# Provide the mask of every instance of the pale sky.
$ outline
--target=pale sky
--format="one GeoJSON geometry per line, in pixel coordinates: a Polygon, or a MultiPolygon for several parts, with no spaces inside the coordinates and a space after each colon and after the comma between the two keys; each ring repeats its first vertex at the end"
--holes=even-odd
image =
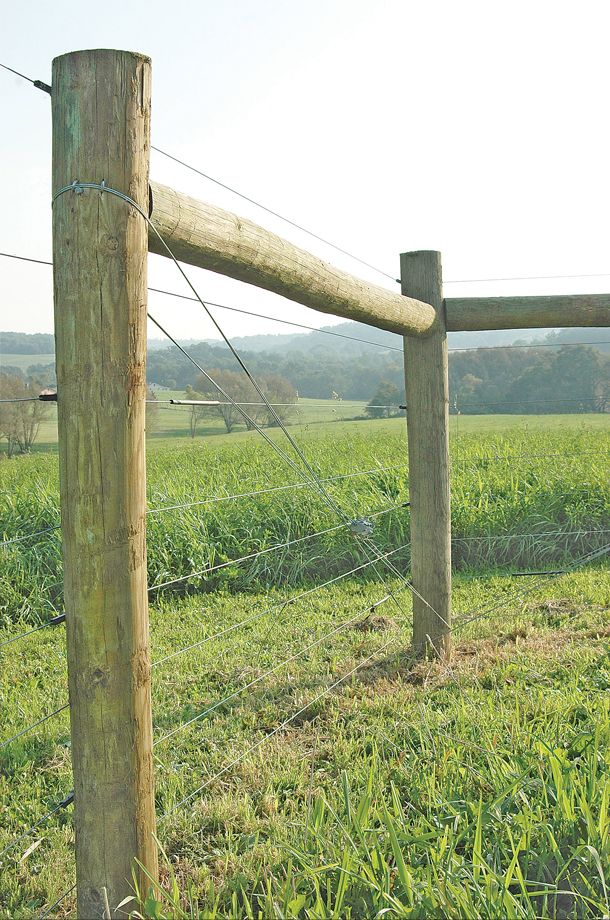
{"type": "MultiPolygon", "coordinates": [[[[411,2],[407,0],[210,0],[166,3],[107,0],[104,5],[57,0],[6,5],[3,16],[0,61],[32,77],[50,82],[52,57],[68,51],[99,46],[138,50],[151,56],[153,71],[152,142],[391,273],[398,273],[398,252],[426,248],[442,250],[445,279],[610,272],[609,233],[608,33],[610,8],[607,2],[411,2]]],[[[50,99],[27,83],[0,70],[2,204],[0,250],[48,260],[51,252],[50,99]]],[[[150,177],[254,220],[352,273],[397,290],[396,285],[154,153],[150,177]]],[[[0,258],[0,329],[20,331],[53,331],[51,269],[0,258]]],[[[271,295],[202,270],[186,269],[203,298],[316,325],[327,325],[330,319],[271,295]]],[[[446,296],[608,291],[609,278],[448,285],[446,296]]],[[[213,336],[200,306],[151,295],[150,308],[174,335],[186,338],[213,336]]],[[[218,316],[229,335],[290,331],[285,327],[220,312],[218,316]]],[[[149,262],[149,284],[186,292],[175,266],[154,255],[149,262]]]]}

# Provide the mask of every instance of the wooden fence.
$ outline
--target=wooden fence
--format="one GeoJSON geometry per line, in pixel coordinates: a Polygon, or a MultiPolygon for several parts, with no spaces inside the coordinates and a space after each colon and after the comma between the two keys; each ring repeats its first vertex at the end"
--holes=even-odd
{"type": "Polygon", "coordinates": [[[413,646],[419,654],[451,654],[451,546],[448,444],[448,380],[447,331],[534,327],[610,325],[610,295],[444,299],[440,253],[411,252],[401,255],[401,294],[377,287],[337,269],[249,221],[149,181],[150,60],[141,54],[111,50],[67,53],[54,61],[52,91],[53,129],[53,245],[61,504],[75,811],[78,917],[99,917],[131,894],[134,858],[141,864],[140,885],[157,878],[146,553],[145,431],[147,290],[146,267],[149,250],[279,293],[308,307],[404,334],[414,606],[413,646]]]}

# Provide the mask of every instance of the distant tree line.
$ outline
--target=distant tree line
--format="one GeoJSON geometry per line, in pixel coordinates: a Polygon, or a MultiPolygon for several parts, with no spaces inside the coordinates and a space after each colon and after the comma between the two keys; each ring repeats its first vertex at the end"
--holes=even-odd
{"type": "MultiPolygon", "coordinates": [[[[510,348],[476,349],[450,354],[449,381],[451,411],[465,414],[565,412],[610,412],[610,358],[596,348],[585,346],[565,346],[556,348],[510,348]]],[[[345,355],[321,347],[309,352],[291,351],[284,355],[242,351],[244,359],[258,380],[272,374],[287,381],[301,397],[328,399],[335,393],[343,399],[358,400],[375,405],[398,405],[404,403],[404,373],[402,356],[395,352],[366,353],[345,355]]],[[[175,389],[198,388],[192,373],[192,367],[175,348],[152,352],[148,362],[149,380],[175,389]]],[[[223,373],[235,372],[235,360],[223,346],[202,344],[192,348],[192,354],[202,365],[223,373]]]]}
{"type": "Polygon", "coordinates": [[[231,433],[237,424],[245,424],[247,429],[251,430],[257,427],[274,427],[289,420],[297,400],[297,393],[289,381],[276,374],[263,374],[256,378],[267,402],[273,407],[273,411],[267,406],[254,386],[242,371],[226,370],[212,368],[208,374],[230,398],[229,400],[202,375],[196,378],[193,385],[187,385],[184,398],[195,401],[200,400],[218,401],[220,405],[192,405],[189,419],[191,436],[195,437],[199,423],[208,418],[219,417],[223,420],[227,433],[231,433]]]}
{"type": "Polygon", "coordinates": [[[23,355],[30,354],[34,355],[41,354],[49,355],[54,353],[55,347],[54,336],[51,334],[45,334],[39,333],[33,334],[14,332],[0,332],[0,354],[18,354],[23,355]]]}

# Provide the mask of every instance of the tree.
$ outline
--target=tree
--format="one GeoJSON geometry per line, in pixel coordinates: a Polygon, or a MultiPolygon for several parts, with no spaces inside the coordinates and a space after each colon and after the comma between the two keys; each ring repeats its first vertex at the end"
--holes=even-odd
{"type": "Polygon", "coordinates": [[[387,381],[382,381],[377,388],[375,393],[367,405],[365,411],[372,418],[388,418],[392,416],[396,416],[400,414],[398,407],[402,400],[401,392],[396,385],[387,381]]]}
{"type": "Polygon", "coordinates": [[[29,452],[38,435],[41,421],[48,416],[49,404],[38,400],[39,389],[33,381],[27,381],[20,377],[11,376],[3,373],[0,377],[0,399],[15,400],[15,402],[0,403],[0,437],[7,439],[7,452],[10,457],[16,452],[23,453],[29,452]]]}
{"type": "Polygon", "coordinates": [[[205,376],[201,375],[194,381],[194,389],[201,395],[193,398],[218,399],[222,404],[213,408],[222,418],[229,434],[239,422],[243,421],[249,430],[257,426],[273,426],[286,421],[292,410],[291,406],[297,402],[296,391],[292,384],[282,376],[272,373],[259,376],[258,383],[269,403],[273,405],[276,414],[266,406],[258,391],[243,372],[239,372],[215,368],[209,371],[210,376],[234,402],[228,401],[225,396],[212,386],[205,376]],[[241,406],[252,421],[246,420],[237,406],[241,406]]]}
{"type": "MultiPolygon", "coordinates": [[[[214,414],[215,407],[193,405],[189,407],[190,410],[188,418],[189,422],[189,431],[191,438],[195,438],[197,432],[197,428],[201,420],[214,414]]],[[[210,397],[202,393],[196,391],[192,386],[188,385],[185,392],[185,399],[195,401],[209,399],[210,397]]],[[[197,380],[205,381],[205,377],[201,377],[197,380]]]]}

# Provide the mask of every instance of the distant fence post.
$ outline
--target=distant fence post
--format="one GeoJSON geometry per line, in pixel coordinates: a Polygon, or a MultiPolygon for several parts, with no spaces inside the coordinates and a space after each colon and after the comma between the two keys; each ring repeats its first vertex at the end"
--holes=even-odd
{"type": "Polygon", "coordinates": [[[437,321],[435,329],[425,337],[404,336],[404,347],[408,440],[411,537],[412,580],[416,593],[413,598],[414,621],[413,634],[413,648],[419,654],[431,653],[440,656],[451,654],[451,534],[448,435],[448,360],[446,327],[443,304],[441,255],[434,251],[420,251],[401,254],[401,288],[403,294],[429,303],[436,309],[437,321]]]}
{"type": "MultiPolygon", "coordinates": [[[[133,893],[134,857],[157,877],[152,747],[151,680],[147,598],[145,452],[147,228],[144,218],[121,198],[89,189],[62,193],[53,204],[53,245],[61,506],[73,770],[74,774],[78,917],[99,918],[133,893]]],[[[75,181],[101,183],[125,193],[149,211],[150,60],[139,54],[106,49],[68,53],[54,59],[52,90],[53,132],[53,193],[75,181]]]]}

